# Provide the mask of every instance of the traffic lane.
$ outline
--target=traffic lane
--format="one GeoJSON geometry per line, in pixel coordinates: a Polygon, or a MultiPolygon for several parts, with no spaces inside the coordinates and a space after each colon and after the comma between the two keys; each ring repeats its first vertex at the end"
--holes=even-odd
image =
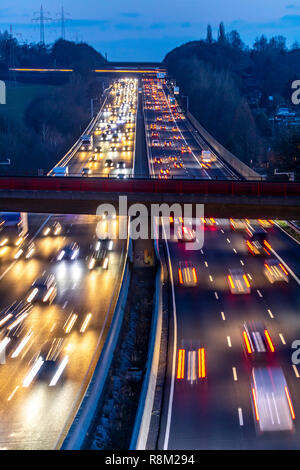
{"type": "MultiPolygon", "coordinates": [[[[63,308],[56,304],[44,307],[34,307],[33,313],[28,318],[27,326],[39,332],[39,336],[35,344],[39,346],[47,339],[51,340],[55,337],[61,337],[63,323],[73,310],[79,313],[78,323],[69,335],[63,335],[68,337],[66,348],[70,358],[64,379],[54,390],[39,382],[34,383],[28,390],[20,386],[28,369],[26,358],[23,366],[12,376],[13,382],[9,382],[5,373],[0,382],[6,384],[5,396],[10,397],[18,385],[19,387],[9,402],[9,411],[6,403],[0,414],[3,423],[9,420],[9,436],[5,431],[0,437],[0,445],[9,448],[17,449],[32,448],[53,448],[71,412],[75,413],[79,395],[83,392],[82,385],[97,343],[100,333],[102,337],[100,347],[102,347],[110,322],[113,309],[109,310],[112,295],[112,291],[116,284],[121,268],[121,258],[116,255],[111,261],[109,271],[103,272],[99,271],[90,273],[80,287],[80,296],[88,301],[85,306],[74,304],[74,299],[64,297],[64,301],[68,300],[68,305],[63,308]],[[93,313],[93,317],[87,332],[83,335],[79,333],[78,327],[82,322],[84,315],[88,311],[93,313]],[[20,429],[20,417],[26,415],[27,409],[35,405],[38,411],[32,416],[28,415],[20,429]],[[101,298],[99,294],[99,283],[101,283],[101,298]],[[40,436],[40,443],[36,442],[37,436],[40,436]],[[110,317],[106,317],[109,311],[110,317]]],[[[70,277],[70,271],[66,274],[70,277]]]]}
{"type": "MultiPolygon", "coordinates": [[[[175,177],[184,177],[188,176],[206,179],[211,177],[218,178],[216,177],[224,178],[224,171],[219,162],[211,164],[211,167],[203,167],[201,163],[201,148],[194,138],[186,128],[183,129],[183,133],[180,135],[181,140],[174,140],[174,136],[179,134],[169,130],[161,130],[159,129],[151,131],[150,129],[150,124],[155,122],[155,118],[151,117],[147,119],[148,125],[148,131],[150,142],[152,138],[152,133],[158,133],[161,145],[161,155],[155,155],[159,157],[163,155],[167,160],[169,156],[174,155],[181,161],[182,161],[185,167],[182,172],[171,167],[170,169],[175,177]],[[192,154],[186,153],[182,154],[181,149],[181,145],[189,145],[193,153],[192,154]],[[163,143],[167,140],[172,141],[173,148],[165,148],[163,143]]],[[[179,128],[178,132],[181,132],[182,123],[175,120],[173,125],[177,125],[179,128]]],[[[160,125],[156,127],[160,128],[160,125]]]]}
{"type": "MultiPolygon", "coordinates": [[[[41,234],[35,239],[36,250],[32,258],[28,260],[20,258],[11,264],[11,269],[7,270],[5,276],[1,277],[0,290],[1,297],[0,304],[1,308],[7,306],[17,299],[26,298],[29,289],[33,281],[45,271],[47,272],[51,263],[55,261],[60,249],[67,244],[76,241],[79,245],[83,256],[91,252],[91,242],[95,232],[95,217],[93,224],[86,224],[82,227],[80,222],[74,223],[81,219],[77,216],[73,216],[72,223],[68,222],[63,222],[63,220],[69,220],[69,215],[66,219],[60,218],[65,236],[45,237],[41,234]],[[66,234],[67,230],[71,230],[71,233],[66,234]]],[[[59,220],[55,216],[54,220],[59,220]]]]}
{"type": "MultiPolygon", "coordinates": [[[[227,293],[219,295],[219,299],[214,298],[213,302],[215,306],[206,305],[206,302],[213,299],[212,292],[204,291],[198,300],[194,297],[192,289],[176,288],[176,299],[177,311],[184,311],[184,317],[183,324],[178,323],[178,330],[181,335],[190,336],[194,337],[196,330],[198,335],[205,334],[211,330],[218,331],[218,326],[213,324],[215,314],[219,322],[225,324],[221,315],[221,308],[227,321],[231,324],[234,323],[230,328],[231,333],[229,337],[224,333],[223,341],[218,343],[216,338],[210,337],[207,343],[215,345],[220,344],[226,345],[226,338],[230,338],[230,348],[237,348],[238,357],[227,364],[227,372],[233,381],[231,368],[243,369],[244,358],[242,351],[241,331],[243,323],[248,318],[260,320],[264,319],[266,309],[260,302],[260,297],[242,296],[233,296],[227,293]],[[190,318],[191,312],[195,312],[198,305],[201,305],[201,312],[199,312],[199,317],[202,321],[201,330],[196,328],[197,322],[197,318],[190,318]],[[182,297],[182,305],[178,298],[185,290],[188,294],[182,297]],[[205,323],[205,311],[210,317],[206,325],[205,323]]],[[[250,440],[247,445],[259,448],[263,448],[273,442],[274,444],[274,438],[269,436],[258,441],[254,431],[253,416],[252,420],[247,418],[242,430],[250,440]]],[[[251,371],[248,363],[248,368],[242,376],[246,377],[245,381],[244,392],[241,394],[245,401],[241,401],[235,405],[235,416],[237,419],[238,407],[239,403],[244,414],[248,416],[252,414],[251,408],[249,400],[249,375],[251,371]]],[[[290,437],[285,437],[283,447],[292,448],[295,446],[295,439],[290,439],[290,437]]],[[[211,252],[214,253],[212,260],[218,259],[222,267],[225,261],[221,259],[219,251],[216,258],[214,251],[216,244],[214,240],[211,252]]],[[[224,360],[222,354],[221,350],[218,363],[224,365],[224,360]]],[[[176,259],[182,258],[182,246],[176,259]]],[[[205,448],[214,441],[213,434],[212,439],[203,447],[205,448]]],[[[207,369],[209,378],[212,371],[208,365],[207,369]]],[[[297,411],[299,407],[297,403],[294,399],[294,406],[297,411]]],[[[225,445],[221,439],[218,445],[225,445]]],[[[211,351],[208,351],[208,358],[210,357],[211,351]]],[[[230,259],[231,255],[228,251],[228,256],[230,259]]],[[[210,256],[205,251],[206,257],[210,256]]],[[[286,376],[290,375],[285,370],[286,376]]],[[[208,263],[212,264],[210,258],[208,263]]],[[[295,305],[292,300],[291,305],[295,305]]],[[[292,382],[288,377],[288,382],[292,382]]],[[[222,254],[223,249],[219,250],[222,254]]],[[[288,364],[288,370],[291,370],[288,364]]],[[[241,442],[239,446],[243,447],[241,442]]],[[[215,275],[214,269],[212,272],[215,275]]],[[[218,370],[214,372],[217,374],[218,370]]]]}
{"type": "MultiPolygon", "coordinates": [[[[28,245],[29,243],[39,235],[44,224],[46,224],[49,219],[49,216],[45,214],[28,214],[28,235],[25,241],[24,246],[28,245]]],[[[1,259],[0,268],[0,280],[5,276],[7,271],[11,269],[12,265],[15,264],[15,257],[19,249],[19,248],[12,246],[5,246],[0,248],[0,261],[1,259]]]]}
{"type": "MultiPolygon", "coordinates": [[[[290,390],[296,415],[299,415],[299,397],[298,370],[295,371],[291,359],[292,352],[291,344],[294,339],[298,338],[300,333],[299,328],[298,316],[299,306],[299,293],[297,283],[293,280],[287,285],[270,285],[262,273],[262,261],[260,257],[254,257],[248,254],[248,262],[245,263],[246,273],[251,269],[247,264],[252,264],[253,280],[251,283],[256,283],[255,287],[252,291],[251,296],[233,296],[227,292],[223,293],[218,291],[219,300],[222,306],[224,317],[231,322],[235,318],[237,328],[241,337],[242,325],[244,321],[255,320],[263,321],[267,328],[270,334],[276,350],[276,359],[284,371],[290,390]]],[[[214,241],[210,250],[205,250],[205,257],[209,264],[209,266],[215,276],[214,269],[218,270],[219,263],[215,263],[216,259],[220,260],[220,265],[227,269],[226,260],[220,258],[220,253],[218,252],[217,257],[209,255],[215,250],[216,242],[214,241]]],[[[288,443],[283,444],[289,448],[295,448],[295,442],[294,438],[288,443]]],[[[229,244],[224,251],[230,254],[229,244]]],[[[237,252],[237,259],[241,258],[237,252]]],[[[261,449],[265,445],[261,443],[261,449]]],[[[296,433],[299,432],[296,426],[296,433]]]]}
{"type": "MultiPolygon", "coordinates": [[[[177,316],[178,348],[183,346],[182,341],[187,342],[191,340],[198,341],[200,347],[204,347],[206,351],[206,362],[207,378],[199,380],[196,386],[188,383],[184,380],[176,380],[172,416],[169,449],[222,448],[227,449],[240,447],[240,430],[235,402],[235,393],[231,370],[231,350],[226,349],[226,336],[220,313],[216,311],[216,301],[206,286],[201,283],[197,288],[191,288],[175,287],[176,306],[177,316]]],[[[171,243],[169,245],[175,281],[176,282],[177,263],[173,260],[185,260],[189,257],[195,261],[191,253],[186,256],[182,253],[183,245],[171,243]]],[[[199,266],[201,258],[197,259],[199,266]]]]}

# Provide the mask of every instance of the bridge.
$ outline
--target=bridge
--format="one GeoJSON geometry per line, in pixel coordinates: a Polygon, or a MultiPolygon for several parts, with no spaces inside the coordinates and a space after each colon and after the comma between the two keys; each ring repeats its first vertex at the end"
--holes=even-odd
{"type": "Polygon", "coordinates": [[[166,180],[135,178],[124,179],[106,178],[88,178],[70,177],[66,178],[52,177],[0,177],[0,211],[17,211],[55,213],[59,212],[64,213],[95,214],[98,206],[103,203],[109,203],[113,205],[118,213],[119,205],[119,196],[127,196],[128,206],[139,202],[150,208],[151,204],[159,204],[166,203],[170,205],[178,203],[182,206],[186,204],[205,204],[205,216],[221,218],[249,218],[300,219],[300,183],[284,182],[249,181],[170,179],[166,180]]]}
{"type": "MultiPolygon", "coordinates": [[[[134,74],[150,76],[155,76],[159,73],[166,73],[167,71],[166,67],[161,63],[157,62],[108,62],[110,63],[101,64],[101,67],[91,70],[91,71],[98,75],[115,74],[121,74],[125,73],[128,75],[134,74]]],[[[54,68],[28,67],[13,67],[8,70],[21,74],[26,73],[26,75],[35,74],[47,74],[51,75],[56,74],[69,74],[74,72],[74,68],[66,68],[62,67],[54,68]]]]}

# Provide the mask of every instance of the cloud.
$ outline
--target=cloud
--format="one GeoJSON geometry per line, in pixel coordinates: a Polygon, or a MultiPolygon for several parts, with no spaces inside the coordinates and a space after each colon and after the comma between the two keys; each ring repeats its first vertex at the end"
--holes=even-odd
{"type": "Polygon", "coordinates": [[[167,23],[163,22],[158,22],[150,24],[150,29],[154,30],[158,30],[165,29],[167,27],[167,23]]]}
{"type": "Polygon", "coordinates": [[[291,10],[295,10],[299,9],[299,6],[297,6],[293,4],[289,4],[288,6],[287,4],[285,8],[291,10]]]}
{"type": "Polygon", "coordinates": [[[118,23],[114,25],[115,28],[119,30],[125,31],[129,31],[140,30],[144,28],[142,26],[131,23],[118,23]]]}
{"type": "Polygon", "coordinates": [[[139,13],[137,12],[123,12],[119,14],[121,15],[120,16],[128,18],[137,18],[143,16],[139,13]]]}

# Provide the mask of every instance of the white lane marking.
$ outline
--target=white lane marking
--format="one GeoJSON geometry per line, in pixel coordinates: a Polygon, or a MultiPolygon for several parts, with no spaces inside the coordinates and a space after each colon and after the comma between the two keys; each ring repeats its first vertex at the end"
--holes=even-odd
{"type": "Polygon", "coordinates": [[[234,382],[235,381],[239,380],[238,379],[237,374],[236,367],[232,367],[233,375],[234,382]]]}
{"type": "Polygon", "coordinates": [[[227,238],[227,241],[230,245],[231,242],[229,238],[227,238]]]}
{"type": "Polygon", "coordinates": [[[200,250],[202,255],[204,254],[203,249],[200,250]]]}
{"type": "Polygon", "coordinates": [[[292,366],[296,376],[297,379],[298,377],[299,379],[300,375],[297,368],[295,364],[292,366]]]}
{"type": "Polygon", "coordinates": [[[221,233],[224,234],[224,230],[222,229],[221,228],[221,233]]]}
{"type": "Polygon", "coordinates": [[[221,312],[221,316],[224,322],[226,319],[224,312],[221,312]]]}
{"type": "Polygon", "coordinates": [[[227,336],[227,339],[228,347],[232,347],[231,339],[230,336],[227,336]]]}
{"type": "Polygon", "coordinates": [[[286,346],[286,342],[282,334],[280,332],[279,336],[284,346],[285,344],[286,346]]]}
{"type": "Polygon", "coordinates": [[[243,418],[242,408],[238,408],[239,423],[241,427],[242,426],[244,425],[243,418]]]}
{"type": "Polygon", "coordinates": [[[240,260],[241,265],[244,266],[244,264],[243,260],[240,260]]]}
{"type": "Polygon", "coordinates": [[[216,292],[214,292],[215,296],[218,301],[219,298],[218,293],[216,292]]]}
{"type": "Polygon", "coordinates": [[[68,303],[68,300],[66,300],[63,305],[62,308],[63,309],[65,309],[68,303]]]}
{"type": "Polygon", "coordinates": [[[213,278],[210,274],[209,278],[211,282],[213,282],[213,278]]]}
{"type": "Polygon", "coordinates": [[[11,394],[8,398],[8,401],[12,401],[10,400],[12,399],[19,388],[19,386],[16,386],[12,393],[11,394]]]}
{"type": "Polygon", "coordinates": [[[237,253],[237,251],[234,247],[233,250],[236,255],[237,253]]]}
{"type": "Polygon", "coordinates": [[[205,260],[205,264],[206,268],[208,268],[208,264],[205,260]]]}
{"type": "Polygon", "coordinates": [[[247,276],[248,276],[251,281],[252,279],[252,277],[248,272],[247,276]]]}
{"type": "Polygon", "coordinates": [[[267,311],[268,311],[269,316],[270,316],[273,320],[274,316],[272,312],[269,308],[267,311]]]}
{"type": "Polygon", "coordinates": [[[257,292],[260,298],[264,297],[263,296],[259,289],[257,289],[257,292]]]}

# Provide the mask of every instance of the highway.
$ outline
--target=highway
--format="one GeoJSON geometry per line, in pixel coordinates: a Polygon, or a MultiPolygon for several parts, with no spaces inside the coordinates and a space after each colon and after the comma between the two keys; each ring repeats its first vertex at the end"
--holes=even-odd
{"type": "MultiPolygon", "coordinates": [[[[202,223],[204,232],[204,245],[200,250],[187,250],[188,243],[171,239],[166,241],[171,280],[173,310],[170,314],[167,377],[165,387],[158,449],[299,449],[300,367],[292,363],[292,342],[299,338],[300,330],[298,318],[300,299],[298,294],[300,281],[299,274],[300,253],[298,244],[271,222],[259,221],[243,221],[243,230],[226,220],[204,219],[202,223]],[[261,255],[252,255],[246,244],[246,227],[260,227],[265,226],[265,243],[261,255]],[[266,274],[273,258],[282,267],[280,280],[290,281],[271,284],[266,274]],[[255,332],[255,352],[247,350],[246,331],[255,332]],[[254,371],[267,371],[264,385],[260,386],[254,371]],[[266,421],[271,429],[262,431],[266,421]],[[272,392],[267,392],[269,381],[272,392]],[[239,273],[237,280],[234,273],[239,273]]],[[[232,178],[230,171],[218,160],[207,163],[201,162],[201,151],[207,148],[198,144],[182,113],[167,95],[169,90],[157,80],[143,80],[143,96],[150,170],[152,175],[160,178],[181,177],[205,179],[232,178]]]]}
{"type": "MultiPolygon", "coordinates": [[[[36,251],[26,260],[23,254],[18,257],[16,247],[4,246],[0,248],[1,263],[0,270],[0,350],[10,333],[10,339],[0,366],[0,387],[1,391],[0,412],[1,427],[0,432],[0,449],[50,449],[59,448],[74,418],[92,375],[108,331],[117,299],[126,252],[126,241],[113,237],[111,249],[107,254],[107,266],[91,268],[90,259],[96,248],[98,238],[106,238],[110,226],[117,230],[119,220],[110,221],[94,216],[28,214],[29,234],[22,248],[34,242],[36,251]],[[57,293],[53,303],[35,302],[31,295],[34,281],[44,275],[54,275],[57,293]],[[5,319],[9,308],[21,302],[27,313],[18,326],[8,330],[13,318],[7,323],[5,319]],[[71,259],[62,256],[74,242],[80,251],[71,259]],[[46,229],[60,222],[61,231],[56,235],[46,229]],[[47,362],[46,352],[52,350],[58,353],[52,362],[47,362]],[[45,361],[38,370],[40,357],[45,361]]],[[[137,100],[137,81],[120,79],[114,81],[105,105],[95,124],[94,146],[102,146],[100,153],[77,151],[68,164],[69,174],[82,177],[82,168],[89,168],[94,176],[104,173],[114,177],[134,173],[135,131],[137,100]],[[110,149],[116,133],[115,150],[110,149]],[[106,160],[112,160],[112,165],[106,167],[106,160]],[[124,162],[117,168],[119,161],[124,162]],[[100,139],[106,133],[105,140],[100,139]]]]}

